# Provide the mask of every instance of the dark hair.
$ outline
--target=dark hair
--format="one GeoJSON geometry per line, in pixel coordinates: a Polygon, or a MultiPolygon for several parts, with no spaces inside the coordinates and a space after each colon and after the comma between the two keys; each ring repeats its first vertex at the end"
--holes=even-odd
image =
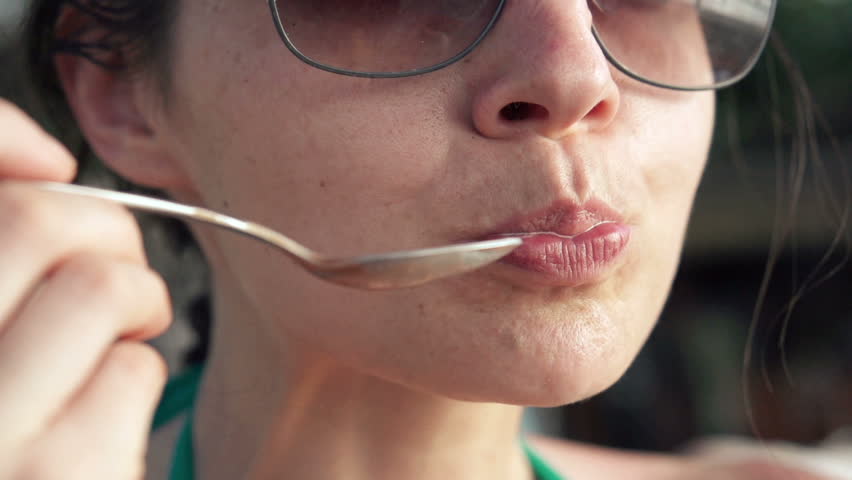
{"type": "Polygon", "coordinates": [[[770,119],[776,168],[776,211],[768,255],[747,335],[741,379],[747,419],[753,432],[760,440],[764,440],[754,414],[753,387],[762,388],[772,394],[776,388],[766,365],[775,353],[786,381],[793,384],[786,357],[786,343],[794,310],[806,295],[846,268],[852,258],[852,234],[849,229],[852,217],[852,180],[849,167],[836,136],[832,132],[831,124],[817,104],[800,68],[776,31],[771,36],[766,59],[771,110],[770,119]],[[800,220],[799,205],[805,190],[810,190],[827,222],[836,226],[830,240],[813,267],[801,272],[794,261],[789,299],[776,311],[765,311],[770,288],[777,279],[790,283],[790,275],[776,275],[775,270],[786,248],[796,257],[796,225],[800,220]],[[750,385],[753,370],[758,370],[764,385],[750,385]],[[785,124],[786,119],[792,119],[792,125],[785,124]],[[829,155],[822,151],[828,147],[829,155]]]}
{"type": "Polygon", "coordinates": [[[26,45],[26,65],[32,81],[43,101],[48,103],[48,107],[65,104],[54,63],[55,55],[68,54],[82,56],[103,67],[129,73],[139,72],[153,68],[163,82],[162,86],[167,87],[173,25],[180,3],[173,0],[33,0],[24,34],[26,45]],[[63,18],[69,11],[75,11],[83,20],[72,25],[63,24],[63,18]]]}
{"type": "MultiPolygon", "coordinates": [[[[87,144],[70,120],[70,112],[54,66],[55,56],[63,54],[81,56],[104,68],[125,74],[154,74],[165,98],[169,91],[172,33],[180,2],[173,0],[33,0],[23,32],[23,39],[26,45],[24,63],[36,95],[35,99],[58,129],[57,133],[75,150],[82,176],[93,173],[102,178],[107,172],[93,157],[87,144]],[[67,22],[66,15],[73,11],[77,18],[67,22]]],[[[186,263],[194,274],[206,278],[206,270],[192,251],[198,249],[187,228],[178,221],[146,218],[140,219],[146,227],[146,244],[164,252],[151,256],[151,262],[156,264],[158,255],[165,258],[158,263],[178,262],[186,263]]],[[[209,293],[174,282],[170,282],[177,317],[185,316],[198,337],[198,342],[184,357],[184,361],[190,364],[203,362],[206,356],[210,323],[209,293]]],[[[126,190],[140,190],[116,177],[113,183],[126,190]]]]}

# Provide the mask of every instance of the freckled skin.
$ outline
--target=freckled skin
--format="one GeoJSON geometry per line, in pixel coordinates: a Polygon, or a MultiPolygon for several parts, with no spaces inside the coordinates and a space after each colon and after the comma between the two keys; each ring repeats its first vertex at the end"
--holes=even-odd
{"type": "Polygon", "coordinates": [[[425,76],[371,81],[334,75],[303,65],[284,48],[273,29],[262,1],[242,5],[187,1],[177,28],[174,101],[157,129],[189,173],[191,187],[172,192],[178,199],[225,207],[229,212],[270,226],[319,251],[347,255],[436,245],[469,239],[517,214],[541,209],[557,198],[600,198],[621,212],[634,229],[623,266],[599,283],[572,288],[535,288],[489,269],[412,289],[368,293],[322,283],[262,246],[219,232],[197,231],[218,275],[216,286],[221,311],[242,317],[222,319],[265,331],[269,351],[283,346],[324,352],[349,367],[422,390],[454,398],[533,405],[559,405],[587,398],[612,384],[625,371],[657,320],[675,271],[688,215],[710,142],[714,95],[664,91],[631,80],[605,66],[601,53],[589,44],[587,17],[549,3],[526,12],[510,5],[490,37],[465,61],[425,76]],[[550,114],[538,123],[486,124],[513,100],[539,104],[550,114]],[[585,108],[574,104],[589,95],[600,97],[585,108]],[[208,25],[217,25],[217,35],[209,35],[208,25]]]}

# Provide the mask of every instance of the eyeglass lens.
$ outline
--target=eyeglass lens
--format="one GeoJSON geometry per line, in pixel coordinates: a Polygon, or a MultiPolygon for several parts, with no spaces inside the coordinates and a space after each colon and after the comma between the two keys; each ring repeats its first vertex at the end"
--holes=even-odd
{"type": "MultiPolygon", "coordinates": [[[[336,69],[357,73],[393,73],[425,69],[449,60],[473,44],[493,20],[502,4],[501,0],[279,0],[274,3],[280,18],[280,26],[293,48],[312,61],[336,69]]],[[[774,9],[774,0],[588,0],[596,34],[612,60],[634,75],[658,84],[688,88],[711,87],[739,77],[749,69],[762,48],[774,9]]]]}
{"type": "Polygon", "coordinates": [[[500,2],[493,0],[278,0],[278,8],[282,26],[295,48],[313,61],[339,69],[358,72],[400,72],[425,68],[448,60],[472,44],[490,22],[500,2]]]}
{"type": "Polygon", "coordinates": [[[613,59],[635,74],[650,81],[670,86],[690,88],[715,86],[736,79],[750,68],[762,49],[773,13],[773,0],[595,0],[592,9],[594,27],[603,45],[613,59]]]}

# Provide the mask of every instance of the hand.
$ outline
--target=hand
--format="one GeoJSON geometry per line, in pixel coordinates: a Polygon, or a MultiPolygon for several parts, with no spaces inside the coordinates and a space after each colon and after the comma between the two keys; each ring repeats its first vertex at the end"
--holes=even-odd
{"type": "Polygon", "coordinates": [[[166,377],[165,363],[144,341],[164,331],[170,320],[170,307],[164,281],[147,267],[138,228],[130,213],[113,205],[42,192],[14,180],[70,181],[76,165],[69,153],[18,109],[0,98],[0,427],[0,480],[65,480],[84,479],[139,480],[142,476],[150,420],[166,377]]]}
{"type": "Polygon", "coordinates": [[[822,450],[818,447],[807,447],[783,441],[758,441],[747,437],[715,435],[696,439],[686,448],[686,470],[692,474],[683,477],[686,479],[702,480],[716,478],[729,478],[733,480],[840,480],[821,474],[815,468],[833,466],[834,462],[826,461],[831,450],[822,450]]]}
{"type": "Polygon", "coordinates": [[[700,460],[688,463],[682,474],[669,480],[716,480],[720,479],[733,480],[833,480],[832,478],[792,466],[779,460],[774,460],[770,458],[755,458],[732,461],[726,461],[718,459],[710,461],[706,460],[700,460]]]}

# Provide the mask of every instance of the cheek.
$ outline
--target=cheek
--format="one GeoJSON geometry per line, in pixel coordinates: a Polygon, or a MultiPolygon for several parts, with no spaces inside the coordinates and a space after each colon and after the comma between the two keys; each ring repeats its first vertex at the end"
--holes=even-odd
{"type": "Polygon", "coordinates": [[[655,211],[661,211],[660,219],[668,219],[669,228],[678,233],[678,244],[686,226],[693,202],[707,159],[712,134],[715,96],[711,93],[689,93],[686,101],[673,112],[668,122],[660,128],[652,130],[650,142],[665,146],[650,156],[643,175],[655,211]]]}
{"type": "Polygon", "coordinates": [[[663,233],[670,247],[679,245],[677,238],[685,228],[693,200],[705,166],[712,136],[715,110],[715,94],[711,92],[682,92],[668,91],[642,86],[635,86],[637,91],[630,95],[624,95],[622,110],[626,116],[624,123],[630,128],[618,133],[630,143],[626,150],[639,153],[634,156],[634,168],[629,169],[633,178],[629,180],[635,190],[642,192],[641,223],[652,225],[657,233],[663,233]]]}
{"type": "MultiPolygon", "coordinates": [[[[419,200],[440,191],[440,182],[451,145],[446,125],[438,125],[436,112],[429,98],[418,98],[394,105],[392,93],[376,94],[368,87],[365,91],[341,90],[322,86],[309,89],[303,85],[292,84],[281,90],[311,91],[306,97],[284,98],[275,93],[246,100],[239,91],[222,98],[232,108],[207,128],[209,132],[219,132],[227,141],[211,149],[211,145],[198,145],[210,161],[197,171],[205,203],[218,206],[228,205],[229,210],[299,236],[300,240],[317,249],[339,248],[340,241],[331,241],[328,232],[354,235],[338,254],[355,254],[387,247],[360,237],[368,232],[389,228],[389,218],[399,222],[402,213],[414,211],[419,200]],[[351,229],[353,220],[357,219],[361,227],[351,229]]],[[[408,242],[404,239],[389,247],[400,248],[408,242]]],[[[304,76],[312,78],[316,72],[304,76]]]]}
{"type": "Polygon", "coordinates": [[[621,185],[627,185],[624,202],[637,210],[630,260],[618,273],[616,281],[612,282],[611,305],[615,316],[623,318],[625,347],[636,353],[652,329],[664,305],[679,262],[682,245],[694,197],[705,165],[713,128],[714,95],[710,93],[676,93],[659,95],[651,91],[644,95],[627,95],[622,106],[626,125],[631,125],[632,131],[619,132],[620,138],[627,139],[625,150],[631,154],[632,166],[621,170],[629,172],[621,185]]]}
{"type": "Polygon", "coordinates": [[[275,227],[317,250],[334,250],[342,256],[390,248],[405,248],[415,243],[414,234],[383,244],[369,240],[369,233],[392,228],[390,222],[402,223],[415,212],[417,202],[439,193],[453,139],[441,87],[432,79],[373,80],[344,77],[317,70],[298,61],[282,44],[268,24],[257,25],[233,12],[239,31],[220,35],[235,45],[252,45],[251,56],[227,44],[215,44],[205,35],[188,35],[176,57],[179,106],[175,118],[174,141],[180,144],[201,203],[275,227]]]}
{"type": "Polygon", "coordinates": [[[643,220],[642,245],[646,246],[647,256],[643,274],[649,277],[656,277],[655,283],[660,284],[655,302],[658,307],[653,313],[653,318],[657,317],[668,293],[668,289],[676,271],[693,201],[705,166],[713,129],[714,94],[706,93],[687,93],[685,100],[675,105],[664,115],[655,115],[659,127],[648,130],[647,143],[654,146],[643,162],[641,176],[647,196],[648,202],[643,220]]]}

